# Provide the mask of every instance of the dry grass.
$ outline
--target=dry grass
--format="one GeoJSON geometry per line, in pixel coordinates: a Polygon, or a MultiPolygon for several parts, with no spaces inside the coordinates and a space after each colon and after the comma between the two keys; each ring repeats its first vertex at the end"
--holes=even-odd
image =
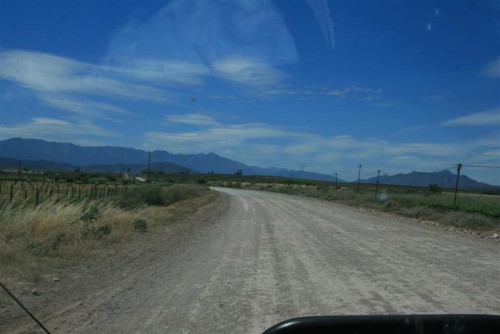
{"type": "Polygon", "coordinates": [[[439,224],[482,231],[500,231],[500,197],[496,195],[467,194],[463,193],[459,194],[456,207],[453,204],[453,193],[434,194],[418,189],[392,189],[384,190],[385,200],[380,201],[380,191],[377,197],[372,189],[365,189],[347,188],[337,189],[333,187],[298,184],[252,184],[246,185],[234,182],[225,184],[225,186],[263,190],[315,198],[387,212],[395,213],[403,216],[438,222],[439,224]]]}
{"type": "MultiPolygon", "coordinates": [[[[36,207],[29,205],[22,206],[4,205],[0,211],[0,281],[8,285],[21,282],[37,282],[48,278],[56,269],[77,264],[92,256],[92,250],[129,241],[140,234],[138,229],[134,227],[133,220],[142,218],[147,224],[147,231],[154,230],[157,226],[174,222],[184,215],[193,211],[214,199],[217,193],[209,192],[205,187],[205,191],[199,191],[196,196],[180,200],[168,206],[152,206],[144,205],[131,209],[124,209],[112,202],[87,201],[78,203],[47,201],[36,207]]],[[[0,293],[0,303],[6,302],[6,296],[0,293]]]]}

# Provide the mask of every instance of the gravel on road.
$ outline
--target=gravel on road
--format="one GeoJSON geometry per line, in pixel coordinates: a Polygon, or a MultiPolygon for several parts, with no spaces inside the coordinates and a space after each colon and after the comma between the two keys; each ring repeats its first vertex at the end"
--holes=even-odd
{"type": "MultiPolygon", "coordinates": [[[[276,323],[289,318],[312,315],[460,313],[500,314],[500,244],[429,226],[412,223],[408,220],[377,215],[329,202],[258,191],[216,188],[222,195],[215,201],[179,223],[159,229],[123,248],[103,251],[100,258],[84,267],[65,271],[55,281],[40,288],[46,292],[39,296],[25,296],[52,333],[259,333],[276,323]]],[[[0,318],[0,331],[25,333],[38,331],[19,311],[9,309],[0,318]]]]}

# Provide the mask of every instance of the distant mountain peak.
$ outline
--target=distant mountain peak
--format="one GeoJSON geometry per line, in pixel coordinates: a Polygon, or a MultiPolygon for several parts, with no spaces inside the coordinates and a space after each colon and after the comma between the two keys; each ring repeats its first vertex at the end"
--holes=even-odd
{"type": "MultiPolygon", "coordinates": [[[[443,188],[454,188],[456,183],[456,177],[458,176],[449,170],[443,170],[438,172],[426,172],[412,171],[406,174],[400,173],[392,176],[388,175],[381,176],[379,179],[379,183],[390,185],[411,186],[426,187],[432,184],[436,184],[443,188]]],[[[462,174],[459,180],[459,186],[461,189],[484,190],[492,189],[493,190],[500,190],[500,187],[494,186],[476,181],[467,176],[462,174]]],[[[361,181],[365,183],[375,183],[377,178],[372,178],[361,181]]]]}
{"type": "MultiPolygon", "coordinates": [[[[0,157],[34,161],[42,160],[81,166],[99,166],[102,170],[104,166],[129,165],[146,165],[150,153],[139,149],[106,146],[100,147],[89,147],[66,143],[50,142],[38,139],[11,138],[0,142],[0,157]]],[[[237,161],[222,157],[213,152],[194,154],[174,154],[166,151],[156,150],[151,153],[151,163],[171,163],[187,169],[204,173],[211,172],[225,174],[233,174],[240,170],[246,175],[263,175],[288,177],[292,174],[297,178],[333,181],[331,176],[323,174],[303,171],[299,172],[281,168],[263,168],[246,165],[237,161]]]]}

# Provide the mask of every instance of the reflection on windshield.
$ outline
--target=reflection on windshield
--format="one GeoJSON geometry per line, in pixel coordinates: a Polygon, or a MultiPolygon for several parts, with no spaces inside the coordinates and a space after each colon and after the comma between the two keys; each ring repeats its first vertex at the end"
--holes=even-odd
{"type": "MultiPolygon", "coordinates": [[[[3,1],[1,35],[2,139],[19,136],[91,145],[107,145],[166,150],[175,153],[213,152],[250,165],[305,170],[330,175],[333,169],[345,180],[356,180],[356,166],[361,162],[372,175],[378,169],[389,175],[416,171],[434,172],[453,167],[458,162],[470,165],[499,166],[499,68],[498,7],[495,3],[460,1],[449,3],[435,2],[353,1],[157,1],[144,5],[136,1],[127,1],[118,9],[111,3],[65,4],[3,1]]],[[[499,169],[467,168],[467,175],[487,183],[499,184],[499,169]]]]}

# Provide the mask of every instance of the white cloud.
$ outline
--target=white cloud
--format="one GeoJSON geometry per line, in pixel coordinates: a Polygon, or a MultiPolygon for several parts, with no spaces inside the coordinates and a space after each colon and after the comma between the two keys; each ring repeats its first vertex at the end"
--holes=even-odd
{"type": "Polygon", "coordinates": [[[166,118],[168,122],[193,125],[199,125],[210,126],[219,125],[219,124],[214,117],[209,116],[201,114],[197,114],[193,113],[192,114],[176,115],[168,115],[166,118]]]}
{"type": "Polygon", "coordinates": [[[38,117],[36,118],[32,118],[32,124],[47,125],[62,126],[64,127],[69,126],[72,124],[68,122],[63,120],[50,118],[44,118],[38,117]]]}
{"type": "Polygon", "coordinates": [[[40,94],[39,97],[43,104],[65,111],[80,114],[86,116],[98,118],[109,118],[103,115],[107,113],[124,114],[129,114],[125,109],[112,105],[112,104],[96,102],[79,99],[71,96],[50,94],[40,94]]]}
{"type": "Polygon", "coordinates": [[[486,65],[482,71],[482,74],[489,77],[494,77],[499,78],[500,76],[500,57],[497,58],[486,65]]]}
{"type": "Polygon", "coordinates": [[[487,151],[486,151],[482,153],[483,157],[491,158],[489,157],[491,157],[496,159],[497,161],[500,160],[500,148],[499,148],[491,150],[487,151]]]}
{"type": "Polygon", "coordinates": [[[119,77],[120,73],[107,68],[80,62],[66,58],[37,52],[12,50],[0,52],[0,79],[10,80],[31,90],[36,94],[59,94],[63,93],[70,94],[87,94],[124,99],[148,99],[156,101],[165,101],[165,92],[154,87],[128,82],[119,77]]]}
{"type": "Polygon", "coordinates": [[[208,98],[215,100],[234,100],[238,99],[234,96],[230,95],[213,95],[215,96],[211,96],[208,98]]]}
{"type": "Polygon", "coordinates": [[[269,85],[278,83],[287,76],[285,73],[264,63],[242,56],[232,56],[216,61],[213,65],[214,75],[222,78],[231,81],[243,84],[256,85],[269,85]]]}
{"type": "Polygon", "coordinates": [[[416,142],[396,142],[371,138],[359,138],[349,135],[323,136],[308,132],[302,132],[261,123],[224,124],[212,116],[207,118],[195,115],[177,116],[172,119],[199,127],[194,131],[150,132],[145,134],[145,146],[152,149],[161,148],[178,153],[216,152],[236,160],[260,166],[272,166],[298,169],[302,168],[323,173],[339,172],[341,178],[355,178],[353,171],[359,162],[363,164],[365,172],[380,169],[393,173],[406,172],[411,170],[428,171],[438,171],[452,166],[459,161],[463,163],[474,161],[483,163],[498,160],[498,138],[495,134],[485,135],[475,140],[464,143],[447,142],[443,143],[416,142]]]}
{"type": "Polygon", "coordinates": [[[0,139],[7,139],[13,137],[36,138],[48,140],[53,140],[69,142],[79,142],[80,136],[87,138],[88,134],[91,134],[95,137],[111,137],[116,136],[116,134],[89,121],[78,121],[72,122],[62,119],[39,117],[34,117],[29,122],[8,126],[4,126],[0,125],[0,139]]]}
{"type": "Polygon", "coordinates": [[[500,126],[500,108],[496,108],[496,109],[480,112],[475,113],[464,116],[462,116],[444,121],[441,125],[448,126],[500,126]]]}
{"type": "Polygon", "coordinates": [[[315,145],[311,145],[307,143],[303,143],[301,144],[297,144],[286,146],[283,151],[284,152],[291,155],[301,155],[313,153],[318,151],[319,148],[315,145]]]}
{"type": "Polygon", "coordinates": [[[336,89],[329,91],[325,94],[338,97],[345,97],[350,91],[350,89],[345,89],[341,90],[339,89],[336,89]]]}
{"type": "Polygon", "coordinates": [[[318,91],[327,95],[336,97],[341,98],[352,97],[357,98],[363,101],[370,101],[377,100],[381,99],[383,91],[382,89],[378,89],[368,88],[362,87],[356,84],[355,84],[341,88],[327,89],[329,88],[323,87],[318,91]]]}
{"type": "Polygon", "coordinates": [[[115,71],[123,75],[142,81],[166,84],[173,84],[196,85],[203,83],[203,77],[209,74],[209,70],[205,65],[193,63],[185,61],[156,59],[136,59],[126,67],[104,67],[105,69],[115,71]]]}

